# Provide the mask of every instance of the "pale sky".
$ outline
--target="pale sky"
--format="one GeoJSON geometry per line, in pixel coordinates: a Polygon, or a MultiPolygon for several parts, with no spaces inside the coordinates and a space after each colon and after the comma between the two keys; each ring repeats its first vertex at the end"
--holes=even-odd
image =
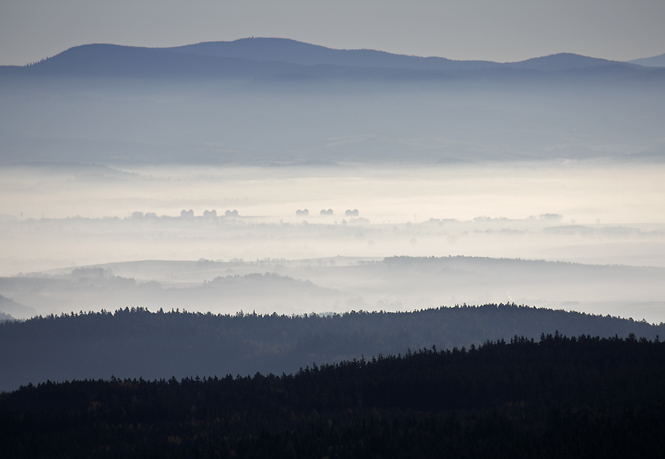
{"type": "Polygon", "coordinates": [[[662,54],[665,50],[665,0],[417,0],[408,2],[401,0],[192,0],[188,1],[158,0],[0,0],[0,65],[21,65],[54,55],[72,46],[90,43],[110,43],[126,45],[159,47],[181,45],[206,41],[233,40],[252,36],[288,38],[335,48],[354,49],[362,48],[379,49],[395,53],[444,57],[463,60],[474,59],[513,61],[561,52],[569,52],[616,60],[628,60],[662,54]]]}

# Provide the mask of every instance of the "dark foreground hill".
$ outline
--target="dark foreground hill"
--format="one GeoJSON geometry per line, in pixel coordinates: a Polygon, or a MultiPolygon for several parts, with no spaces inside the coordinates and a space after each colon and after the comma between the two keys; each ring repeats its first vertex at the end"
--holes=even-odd
{"type": "Polygon", "coordinates": [[[5,457],[77,457],[344,458],[460,458],[661,457],[665,447],[665,384],[665,344],[656,340],[582,337],[569,339],[556,334],[542,337],[539,342],[522,338],[439,352],[434,349],[376,359],[350,361],[301,370],[294,375],[214,378],[199,379],[82,381],[23,387],[17,392],[0,394],[0,449],[5,457]]]}
{"type": "Polygon", "coordinates": [[[0,390],[13,390],[28,383],[109,377],[154,379],[176,377],[242,375],[293,372],[312,363],[324,364],[373,356],[395,354],[432,346],[444,349],[481,344],[487,340],[509,339],[516,335],[538,339],[541,334],[561,333],[570,336],[585,334],[604,337],[625,337],[631,334],[650,339],[665,335],[663,326],[616,318],[512,305],[486,305],[477,307],[442,308],[400,313],[356,312],[326,316],[298,316],[242,314],[231,316],[172,311],[152,313],[142,308],[125,309],[114,312],[88,313],[33,318],[24,322],[9,322],[0,325],[0,390]]]}

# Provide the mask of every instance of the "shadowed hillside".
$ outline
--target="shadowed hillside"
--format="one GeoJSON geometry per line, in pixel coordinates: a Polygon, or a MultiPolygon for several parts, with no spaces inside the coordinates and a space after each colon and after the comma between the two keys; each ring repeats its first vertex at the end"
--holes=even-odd
{"type": "Polygon", "coordinates": [[[0,445],[5,457],[113,457],[362,458],[420,458],[465,457],[470,458],[659,457],[665,445],[665,413],[662,403],[665,399],[665,344],[657,341],[593,337],[566,338],[557,334],[544,336],[538,341],[519,338],[440,352],[430,349],[404,355],[347,361],[334,365],[311,366],[292,375],[212,378],[161,379],[156,381],[118,379],[30,385],[12,393],[0,394],[0,445]]]}
{"type": "Polygon", "coordinates": [[[431,309],[405,313],[355,312],[325,316],[317,315],[291,316],[246,314],[218,315],[174,311],[153,313],[141,308],[119,310],[114,313],[87,313],[33,318],[24,322],[6,322],[0,326],[0,390],[12,390],[22,384],[90,378],[127,377],[159,378],[214,375],[293,372],[312,363],[330,363],[357,358],[401,353],[433,345],[443,349],[481,344],[487,340],[508,339],[516,335],[534,338],[559,332],[569,335],[588,334],[605,337],[634,335],[654,339],[659,334],[665,336],[664,325],[655,326],[645,322],[512,305],[486,305],[479,307],[462,307],[431,309]]]}

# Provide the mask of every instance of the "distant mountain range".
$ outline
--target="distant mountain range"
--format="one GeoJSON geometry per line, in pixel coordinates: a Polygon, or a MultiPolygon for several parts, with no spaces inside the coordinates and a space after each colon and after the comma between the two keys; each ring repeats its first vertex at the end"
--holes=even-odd
{"type": "Polygon", "coordinates": [[[564,53],[517,62],[504,64],[490,61],[460,61],[437,57],[424,57],[393,54],[381,51],[363,49],[357,50],[341,50],[328,48],[287,39],[265,38],[250,38],[227,42],[208,42],[167,49],[175,52],[205,56],[227,58],[241,58],[264,62],[281,62],[305,66],[332,66],[368,68],[427,70],[470,70],[508,68],[539,70],[561,70],[619,64],[618,62],[564,53]]]}
{"type": "Polygon", "coordinates": [[[404,161],[433,164],[502,160],[587,159],[600,157],[653,159],[662,157],[662,98],[665,93],[665,68],[656,68],[565,53],[506,63],[398,55],[374,50],[337,50],[286,39],[251,38],[227,42],[202,43],[173,48],[149,48],[96,44],[78,46],[29,66],[0,66],[0,163],[51,161],[87,164],[178,162],[204,164],[330,164],[404,161]],[[613,122],[600,122],[610,113],[613,122]]]}
{"type": "Polygon", "coordinates": [[[526,71],[549,72],[577,72],[590,70],[629,73],[654,71],[640,66],[639,62],[627,63],[564,53],[530,59],[521,62],[501,63],[486,61],[457,61],[439,57],[423,57],[393,54],[374,50],[339,50],[280,38],[248,38],[227,42],[208,42],[171,48],[150,48],[122,46],[107,44],[92,44],[73,47],[55,56],[27,66],[0,66],[0,75],[37,76],[57,76],[207,78],[236,78],[281,76],[314,78],[443,77],[461,72],[485,75],[522,73],[526,71]]]}
{"type": "Polygon", "coordinates": [[[630,63],[647,67],[665,67],[665,52],[662,55],[645,58],[642,58],[629,61],[630,63]]]}

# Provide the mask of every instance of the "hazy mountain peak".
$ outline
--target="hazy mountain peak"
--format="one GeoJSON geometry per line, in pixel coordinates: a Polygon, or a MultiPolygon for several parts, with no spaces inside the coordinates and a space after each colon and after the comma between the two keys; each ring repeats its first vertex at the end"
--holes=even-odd
{"type": "Polygon", "coordinates": [[[354,77],[389,78],[444,76],[448,72],[462,71],[466,72],[508,69],[516,70],[561,71],[617,65],[627,67],[631,64],[567,53],[538,57],[519,62],[501,63],[486,61],[460,61],[439,57],[425,57],[396,54],[372,49],[334,49],[283,38],[246,38],[233,41],[206,42],[170,48],[148,48],[96,43],[76,46],[54,56],[27,67],[5,68],[5,72],[19,72],[23,74],[122,77],[212,78],[229,77],[271,78],[289,76],[324,78],[354,77]]]}
{"type": "Polygon", "coordinates": [[[13,319],[16,318],[28,318],[33,316],[36,314],[36,310],[31,307],[25,306],[16,302],[9,298],[0,295],[0,321],[13,319]],[[3,316],[9,316],[9,319],[6,317],[3,318],[3,316]]]}
{"type": "Polygon", "coordinates": [[[538,70],[548,71],[565,70],[580,68],[596,67],[605,65],[618,64],[626,64],[615,61],[585,56],[577,54],[564,52],[533,58],[517,62],[507,63],[504,65],[514,68],[538,70]]]}
{"type": "Polygon", "coordinates": [[[155,48],[137,47],[109,44],[88,44],[77,46],[23,69],[32,74],[51,75],[121,77],[206,77],[257,76],[282,70],[284,66],[278,67],[273,65],[268,68],[255,60],[236,58],[223,58],[192,53],[180,53],[164,48],[155,48]]]}
{"type": "Polygon", "coordinates": [[[561,53],[529,59],[524,61],[503,64],[491,61],[453,60],[442,57],[425,57],[409,55],[395,54],[383,51],[367,49],[334,49],[283,38],[245,38],[233,41],[206,42],[178,47],[169,49],[177,52],[218,57],[239,57],[262,61],[277,61],[303,65],[335,65],[355,67],[402,68],[425,70],[471,70],[493,68],[505,66],[514,68],[540,70],[563,70],[612,64],[617,62],[570,53],[561,53]]]}
{"type": "Polygon", "coordinates": [[[448,59],[438,57],[430,58],[394,54],[383,51],[366,49],[355,49],[349,50],[337,49],[281,38],[246,38],[232,41],[206,42],[178,47],[168,49],[176,52],[219,57],[239,57],[266,62],[272,62],[276,61],[302,65],[331,65],[359,67],[441,69],[446,65],[455,62],[448,59]]]}
{"type": "Polygon", "coordinates": [[[665,52],[663,54],[656,56],[644,58],[636,59],[628,62],[630,63],[647,67],[665,67],[665,52]]]}

